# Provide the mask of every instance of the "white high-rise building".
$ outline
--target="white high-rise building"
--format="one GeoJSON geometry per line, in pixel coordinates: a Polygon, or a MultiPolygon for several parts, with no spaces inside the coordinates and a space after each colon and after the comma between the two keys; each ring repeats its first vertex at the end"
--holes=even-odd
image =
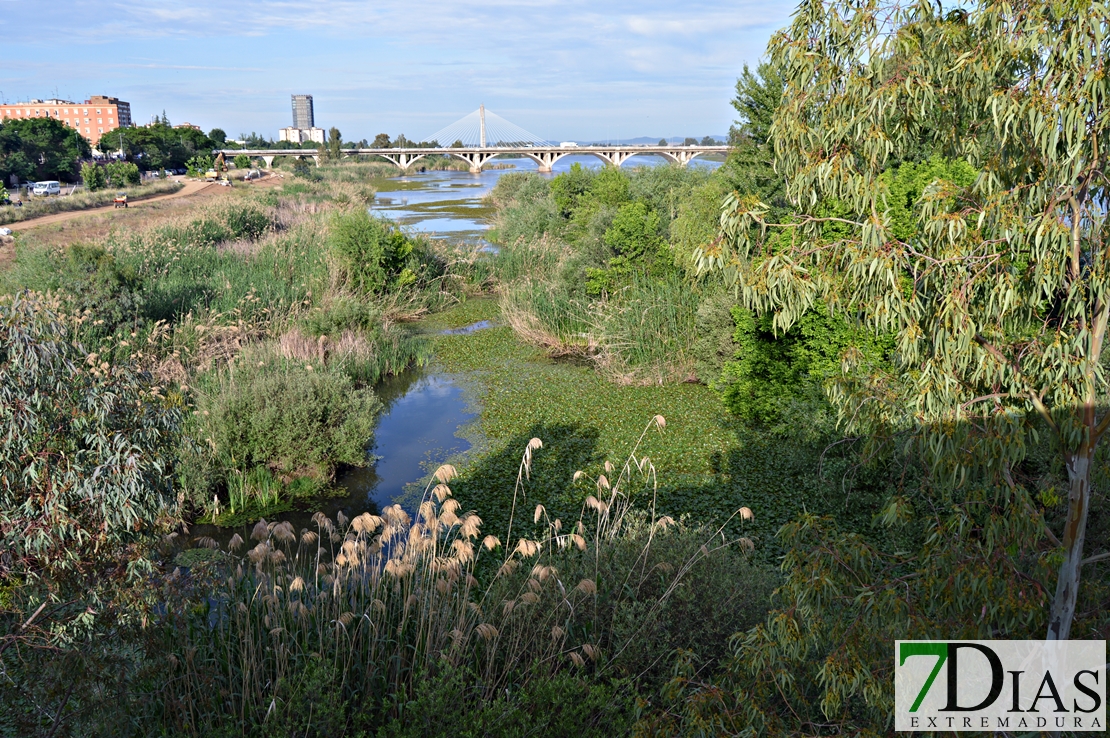
{"type": "Polygon", "coordinates": [[[287,127],[279,130],[279,141],[289,141],[295,143],[299,143],[313,142],[321,144],[326,143],[326,134],[323,129],[314,127],[308,128],[287,127]]]}

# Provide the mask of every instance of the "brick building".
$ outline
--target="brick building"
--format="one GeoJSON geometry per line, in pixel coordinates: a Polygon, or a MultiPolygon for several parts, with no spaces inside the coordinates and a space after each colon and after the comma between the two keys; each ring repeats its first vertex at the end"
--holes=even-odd
{"type": "Polygon", "coordinates": [[[92,96],[82,104],[58,99],[50,99],[44,100],[34,99],[27,102],[11,104],[0,104],[0,121],[7,119],[21,119],[37,117],[52,117],[77,130],[96,148],[101,136],[106,133],[121,127],[130,127],[132,123],[130,104],[113,97],[99,96],[92,96]]]}

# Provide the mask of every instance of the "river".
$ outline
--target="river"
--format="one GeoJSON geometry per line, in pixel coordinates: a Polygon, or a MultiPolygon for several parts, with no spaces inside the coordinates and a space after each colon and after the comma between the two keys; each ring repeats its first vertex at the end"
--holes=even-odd
{"type": "MultiPolygon", "coordinates": [[[[349,518],[366,511],[376,512],[400,500],[408,509],[437,466],[471,447],[459,431],[478,417],[478,409],[471,406],[455,376],[416,368],[381,382],[375,389],[384,406],[369,453],[374,461],[366,467],[342,470],[335,482],[342,495],[317,501],[312,511],[275,513],[276,517],[289,520],[298,528],[309,527],[312,512],[320,510],[332,518],[340,511],[349,518]]],[[[479,174],[454,171],[432,171],[392,178],[381,184],[371,211],[413,230],[457,243],[466,243],[494,252],[497,248],[483,239],[487,226],[483,219],[490,210],[481,202],[505,172],[536,171],[536,164],[527,158],[498,162],[514,164],[513,168],[485,170],[479,174]]],[[[556,163],[550,178],[568,170],[575,162],[594,169],[602,163],[593,156],[568,156],[556,163]]],[[[231,536],[231,529],[196,525],[193,535],[206,535],[220,540],[231,536]]],[[[653,165],[663,160],[653,157],[636,157],[624,166],[653,165]]],[[[492,324],[485,321],[448,332],[477,331],[492,324]]],[[[703,166],[718,166],[717,162],[698,162],[703,166]]],[[[250,528],[239,531],[246,539],[250,528]]]]}

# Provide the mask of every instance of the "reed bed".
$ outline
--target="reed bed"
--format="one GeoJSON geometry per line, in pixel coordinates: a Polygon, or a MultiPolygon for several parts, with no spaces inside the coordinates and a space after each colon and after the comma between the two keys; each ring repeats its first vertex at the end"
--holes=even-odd
{"type": "MultiPolygon", "coordinates": [[[[657,665],[642,663],[669,599],[681,591],[693,571],[726,558],[743,563],[749,539],[725,540],[718,531],[692,531],[654,513],[651,502],[637,510],[632,499],[654,486],[654,467],[634,450],[611,482],[604,473],[589,483],[578,521],[549,520],[543,505],[523,510],[533,456],[543,448],[540,439],[531,439],[523,453],[508,529],[499,537],[484,533],[477,513],[462,511],[448,484],[457,472],[449,464],[437,470],[413,519],[398,505],[352,519],[314,515],[312,527],[297,531],[289,522],[256,524],[247,556],[226,569],[215,565],[192,573],[175,572],[168,587],[166,616],[151,634],[165,665],[153,701],[164,723],[191,735],[219,729],[245,733],[289,724],[304,716],[290,713],[305,708],[298,696],[324,688],[353,715],[386,715],[424,680],[445,673],[463,673],[483,700],[527,685],[528,680],[567,672],[594,677],[631,676],[657,665]],[[687,542],[682,559],[675,559],[674,540],[687,542]]],[[[769,580],[751,570],[748,582],[734,581],[731,586],[765,595],[769,580]]],[[[645,430],[662,429],[666,420],[657,415],[645,430]]],[[[247,543],[236,536],[228,546],[233,554],[247,543]]],[[[743,620],[760,614],[737,607],[743,620]]],[[[751,517],[744,507],[735,515],[751,517]]]]}
{"type": "Polygon", "coordinates": [[[693,375],[693,347],[698,300],[697,293],[677,279],[662,281],[636,279],[633,284],[607,300],[591,302],[576,297],[563,287],[534,280],[524,280],[510,287],[501,298],[501,311],[505,320],[522,340],[544,349],[553,357],[572,356],[589,358],[607,378],[622,384],[658,384],[689,380],[693,375]]]}

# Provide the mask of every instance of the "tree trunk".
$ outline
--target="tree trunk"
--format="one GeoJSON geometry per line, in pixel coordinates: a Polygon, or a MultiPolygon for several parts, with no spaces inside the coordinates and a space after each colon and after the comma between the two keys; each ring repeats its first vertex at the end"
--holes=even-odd
{"type": "Polygon", "coordinates": [[[1070,484],[1068,514],[1062,541],[1065,559],[1060,569],[1054,600],[1051,607],[1050,618],[1046,640],[1067,640],[1070,636],[1070,630],[1076,607],[1084,545],[1085,531],[1090,501],[1090,486],[1091,468],[1094,452],[1089,443],[1084,443],[1078,451],[1068,454],[1065,458],[1070,484]]]}

